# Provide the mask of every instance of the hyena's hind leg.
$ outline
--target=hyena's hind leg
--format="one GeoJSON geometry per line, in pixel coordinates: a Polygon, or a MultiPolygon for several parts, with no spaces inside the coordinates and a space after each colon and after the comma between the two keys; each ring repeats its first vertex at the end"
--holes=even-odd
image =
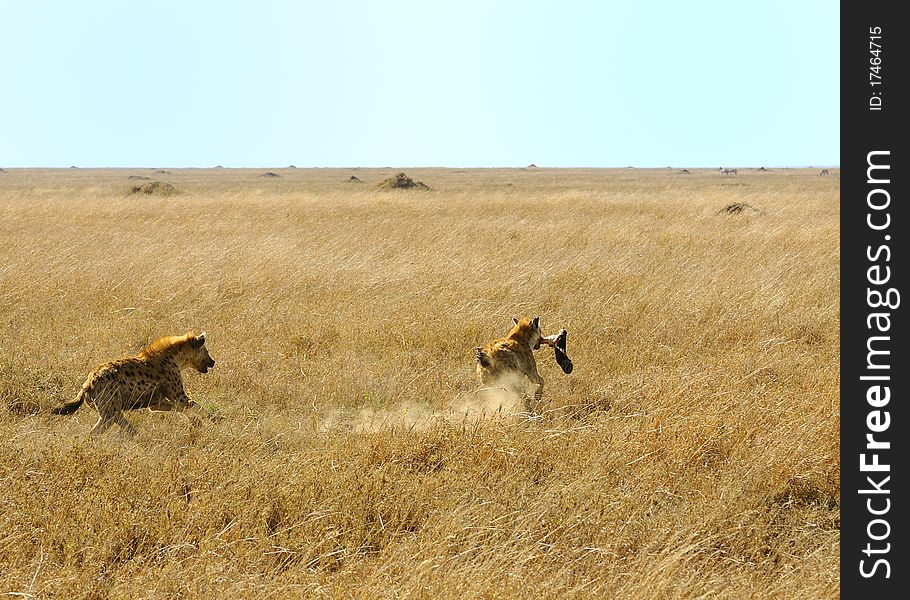
{"type": "Polygon", "coordinates": [[[115,424],[122,428],[127,433],[132,436],[138,433],[137,429],[128,421],[120,411],[112,413],[104,414],[99,414],[99,419],[89,432],[91,435],[96,436],[105,432],[115,424]]]}
{"type": "Polygon", "coordinates": [[[132,436],[134,436],[139,432],[125,417],[122,412],[118,412],[113,418],[113,422],[114,422],[119,426],[127,433],[132,436]]]}
{"type": "Polygon", "coordinates": [[[89,433],[93,436],[97,436],[107,431],[114,423],[116,419],[113,415],[99,413],[99,419],[91,429],[89,433]]]}

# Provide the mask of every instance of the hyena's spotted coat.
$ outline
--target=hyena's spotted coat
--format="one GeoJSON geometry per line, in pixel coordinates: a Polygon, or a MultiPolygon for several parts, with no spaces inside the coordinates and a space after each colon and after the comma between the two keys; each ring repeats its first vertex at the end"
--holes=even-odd
{"type": "Polygon", "coordinates": [[[131,434],[135,434],[136,430],[123,415],[124,410],[147,408],[154,410],[174,410],[182,412],[190,408],[208,414],[201,406],[191,401],[184,390],[181,371],[191,367],[204,374],[215,364],[205,346],[205,332],[198,335],[191,333],[181,336],[166,336],[158,339],[134,357],[117,360],[103,364],[92,371],[74,400],[55,409],[54,414],[66,415],[75,412],[85,400],[99,412],[99,419],[89,433],[95,435],[103,433],[115,423],[131,434]]]}

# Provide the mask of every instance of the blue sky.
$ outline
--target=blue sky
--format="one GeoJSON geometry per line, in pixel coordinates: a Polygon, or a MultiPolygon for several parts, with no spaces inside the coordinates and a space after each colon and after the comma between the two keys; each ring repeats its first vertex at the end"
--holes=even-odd
{"type": "Polygon", "coordinates": [[[513,166],[606,167],[835,165],[839,162],[839,5],[831,2],[557,2],[406,1],[362,2],[134,2],[86,0],[70,3],[37,0],[3,2],[0,23],[0,167],[262,166],[513,166]]]}

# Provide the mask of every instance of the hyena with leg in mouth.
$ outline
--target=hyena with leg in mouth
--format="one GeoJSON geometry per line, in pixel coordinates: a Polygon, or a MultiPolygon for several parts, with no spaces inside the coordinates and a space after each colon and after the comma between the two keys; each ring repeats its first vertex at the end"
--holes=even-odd
{"type": "MultiPolygon", "coordinates": [[[[544,386],[544,379],[539,374],[533,352],[540,348],[541,343],[564,351],[565,343],[565,329],[556,335],[545,337],[541,334],[539,316],[532,319],[513,319],[513,326],[505,337],[495,340],[484,346],[475,349],[476,371],[483,385],[489,387],[502,387],[521,398],[524,411],[530,413],[540,403],[544,386]],[[533,408],[527,389],[527,381],[535,386],[533,408]]],[[[560,363],[566,373],[570,372],[572,368],[568,369],[560,363]]]]}

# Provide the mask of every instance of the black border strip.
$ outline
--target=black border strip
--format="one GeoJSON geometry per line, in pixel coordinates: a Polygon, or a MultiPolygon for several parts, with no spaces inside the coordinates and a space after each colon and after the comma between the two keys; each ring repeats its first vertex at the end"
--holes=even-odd
{"type": "Polygon", "coordinates": [[[910,300],[895,295],[907,290],[906,233],[908,229],[904,179],[906,155],[902,150],[898,121],[908,106],[901,88],[907,65],[903,61],[906,22],[899,20],[895,3],[846,2],[841,5],[841,200],[841,592],[842,598],[904,598],[910,593],[907,518],[910,505],[907,498],[908,480],[906,464],[908,432],[908,364],[902,348],[909,344],[903,302],[910,300]],[[860,470],[863,453],[868,466],[877,461],[889,470],[860,470]],[[883,300],[896,307],[878,306],[880,292],[883,300]],[[880,446],[869,448],[868,434],[880,446]],[[868,170],[870,161],[879,167],[868,170]],[[891,397],[885,402],[886,386],[891,397]]]}

